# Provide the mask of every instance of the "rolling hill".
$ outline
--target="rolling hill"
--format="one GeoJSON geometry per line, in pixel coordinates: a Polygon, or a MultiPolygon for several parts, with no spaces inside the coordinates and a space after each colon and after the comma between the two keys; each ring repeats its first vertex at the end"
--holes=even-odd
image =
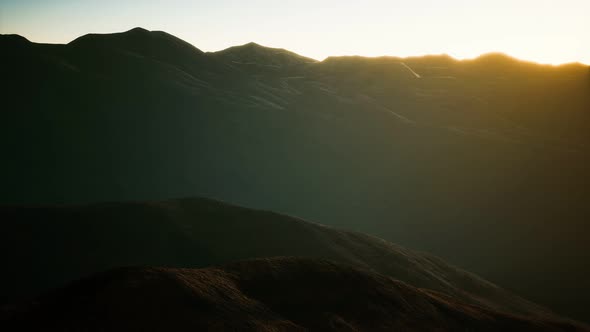
{"type": "Polygon", "coordinates": [[[294,256],[327,259],[388,275],[415,286],[444,293],[472,304],[496,310],[532,316],[551,316],[550,311],[523,299],[475,275],[448,264],[434,256],[405,249],[382,239],[359,233],[342,230],[267,211],[247,209],[199,197],[165,201],[116,203],[70,206],[0,207],[3,231],[1,237],[0,256],[5,268],[1,281],[4,304],[22,300],[60,286],[90,274],[122,266],[204,267],[257,257],[294,256]]]}
{"type": "Polygon", "coordinates": [[[329,325],[332,329],[389,330],[398,328],[455,330],[458,326],[483,331],[517,326],[519,330],[573,331],[583,326],[515,295],[475,275],[448,264],[434,256],[405,249],[381,239],[359,233],[341,230],[266,211],[247,209],[208,199],[192,198],[152,202],[107,203],[82,206],[28,207],[5,207],[0,210],[3,226],[0,256],[4,266],[0,292],[5,297],[1,320],[6,326],[20,329],[37,327],[50,330],[87,329],[183,330],[192,328],[243,329],[259,330],[308,328],[324,330],[329,325]],[[223,267],[195,268],[223,264],[234,262],[223,267]],[[165,266],[165,268],[145,268],[141,266],[165,266]],[[293,258],[267,258],[286,255],[293,258]]]}
{"type": "Polygon", "coordinates": [[[95,331],[192,331],[196,330],[219,331],[391,331],[395,330],[414,331],[507,331],[588,331],[583,326],[565,322],[526,318],[499,313],[468,304],[432,291],[416,288],[382,275],[325,261],[293,258],[275,258],[240,262],[225,266],[202,269],[141,268],[120,268],[83,279],[40,299],[35,303],[21,307],[10,316],[0,320],[4,327],[35,328],[52,331],[58,330],[95,331]]]}

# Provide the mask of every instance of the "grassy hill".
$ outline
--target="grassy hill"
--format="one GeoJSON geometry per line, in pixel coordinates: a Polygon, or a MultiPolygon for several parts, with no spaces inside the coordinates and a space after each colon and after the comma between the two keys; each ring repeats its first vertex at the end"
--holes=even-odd
{"type": "Polygon", "coordinates": [[[549,317],[553,315],[549,310],[525,300],[475,275],[453,266],[432,255],[408,250],[381,239],[360,233],[346,231],[271,212],[237,207],[213,200],[192,198],[166,201],[113,203],[79,206],[31,207],[0,207],[3,230],[0,247],[0,257],[5,267],[1,284],[5,303],[22,300],[88,275],[119,266],[159,266],[179,268],[194,268],[259,257],[292,256],[327,259],[387,275],[416,287],[428,289],[448,295],[468,303],[493,310],[535,317],[549,317]]]}
{"type": "Polygon", "coordinates": [[[528,331],[588,331],[584,326],[549,319],[527,318],[499,313],[465,303],[439,293],[417,288],[376,273],[326,261],[295,258],[274,258],[245,261],[224,266],[200,269],[142,268],[119,268],[77,281],[27,306],[22,306],[0,321],[5,327],[40,328],[45,330],[126,331],[192,331],[196,330],[285,331],[390,331],[395,330],[418,331],[497,331],[501,330],[528,331]]]}

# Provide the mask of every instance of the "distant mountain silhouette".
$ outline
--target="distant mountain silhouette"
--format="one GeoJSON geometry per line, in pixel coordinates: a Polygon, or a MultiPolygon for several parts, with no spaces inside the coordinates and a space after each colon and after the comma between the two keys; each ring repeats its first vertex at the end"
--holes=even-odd
{"type": "Polygon", "coordinates": [[[180,54],[184,53],[194,57],[197,54],[202,54],[204,53],[192,45],[180,39],[161,31],[155,31],[151,32],[141,28],[135,28],[126,32],[110,34],[88,34],[78,38],[68,44],[77,47],[97,47],[116,48],[122,50],[132,51],[142,55],[169,54],[173,53],[180,54]]]}
{"type": "Polygon", "coordinates": [[[130,200],[156,200],[197,195],[217,198],[249,207],[266,209],[372,234],[411,248],[432,252],[558,312],[584,319],[590,316],[590,267],[582,262],[589,261],[590,179],[590,69],[583,65],[543,66],[493,54],[462,62],[446,56],[396,58],[333,57],[319,62],[288,52],[252,44],[206,54],[191,45],[165,33],[135,29],[121,34],[86,35],[66,45],[35,44],[15,35],[0,36],[1,163],[0,202],[11,204],[51,204],[130,200]]]}
{"type": "Polygon", "coordinates": [[[589,331],[581,325],[548,319],[533,319],[504,314],[471,305],[439,293],[417,288],[376,273],[326,261],[292,258],[274,258],[245,261],[221,267],[202,269],[138,268],[119,268],[78,281],[27,306],[22,306],[0,321],[3,326],[44,330],[125,331],[192,331],[196,330],[243,331],[430,331],[589,331]]]}
{"type": "Polygon", "coordinates": [[[284,69],[284,67],[314,63],[318,61],[316,60],[301,56],[292,52],[282,49],[265,47],[253,42],[244,45],[231,47],[222,51],[211,53],[214,56],[221,58],[225,61],[237,65],[243,65],[260,66],[273,67],[277,69],[284,69]]]}

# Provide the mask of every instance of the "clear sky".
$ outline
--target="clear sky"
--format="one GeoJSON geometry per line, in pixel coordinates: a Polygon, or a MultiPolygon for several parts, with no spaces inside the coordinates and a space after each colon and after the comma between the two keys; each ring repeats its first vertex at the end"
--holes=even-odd
{"type": "Polygon", "coordinates": [[[486,52],[503,52],[519,58],[553,64],[576,61],[590,64],[590,0],[366,0],[362,1],[340,0],[301,0],[293,1],[271,0],[216,0],[210,1],[190,0],[0,0],[0,33],[16,33],[36,42],[65,43],[88,32],[117,32],[140,26],[150,30],[163,30],[179,37],[206,51],[214,51],[253,41],[266,46],[287,48],[300,54],[321,60],[330,55],[363,55],[367,56],[390,55],[402,56],[446,53],[458,58],[471,58],[486,52]]]}

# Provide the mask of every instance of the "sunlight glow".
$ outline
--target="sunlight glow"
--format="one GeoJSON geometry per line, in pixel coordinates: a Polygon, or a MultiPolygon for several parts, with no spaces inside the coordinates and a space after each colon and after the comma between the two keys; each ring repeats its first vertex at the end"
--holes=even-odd
{"type": "Polygon", "coordinates": [[[238,1],[234,0],[202,1],[174,0],[167,1],[63,0],[48,1],[18,0],[0,0],[0,33],[17,33],[37,42],[64,43],[89,32],[117,32],[140,26],[150,30],[163,30],[184,39],[205,51],[214,51],[253,41],[266,46],[281,47],[320,60],[332,55],[357,55],[372,56],[387,55],[404,56],[445,53],[460,59],[475,57],[483,53],[502,52],[518,58],[544,63],[580,62],[590,64],[590,45],[586,41],[590,25],[590,0],[451,0],[447,1],[427,0],[401,1],[393,0],[341,1],[329,0],[319,1],[303,0],[291,3],[266,0],[238,1]]]}

